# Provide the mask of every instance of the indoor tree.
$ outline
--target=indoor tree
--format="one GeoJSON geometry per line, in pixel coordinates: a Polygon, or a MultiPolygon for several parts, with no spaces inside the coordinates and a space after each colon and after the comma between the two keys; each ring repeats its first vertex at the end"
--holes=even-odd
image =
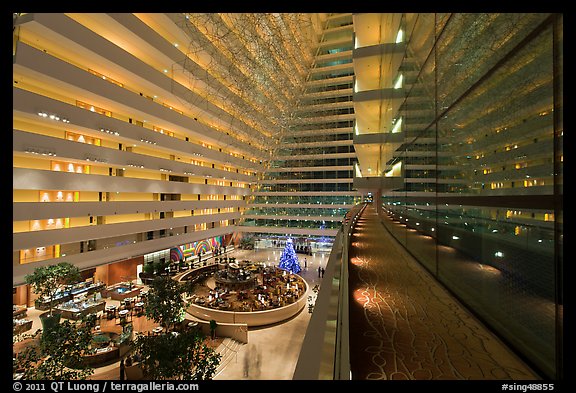
{"type": "Polygon", "coordinates": [[[133,343],[133,351],[140,360],[140,366],[147,379],[211,379],[220,361],[221,355],[204,343],[204,338],[195,330],[188,330],[176,329],[184,319],[185,313],[183,295],[189,288],[168,277],[155,277],[151,284],[145,308],[146,316],[163,326],[166,330],[160,334],[138,336],[133,343]]]}
{"type": "Polygon", "coordinates": [[[184,319],[184,303],[183,294],[186,288],[174,280],[166,276],[157,276],[150,284],[150,288],[147,299],[145,310],[145,315],[167,329],[167,331],[171,331],[176,325],[184,319]]]}
{"type": "Polygon", "coordinates": [[[81,280],[79,269],[75,266],[67,262],[63,262],[53,265],[35,267],[33,273],[25,276],[26,283],[31,285],[35,293],[42,298],[49,299],[49,316],[53,315],[53,303],[57,295],[60,291],[64,290],[64,286],[72,284],[81,280]]]}
{"type": "Polygon", "coordinates": [[[201,380],[212,379],[220,362],[221,355],[204,343],[204,338],[195,331],[189,330],[180,333],[168,332],[156,335],[140,335],[133,344],[133,351],[140,360],[140,366],[146,379],[159,380],[201,380]]]}
{"type": "Polygon", "coordinates": [[[81,276],[78,268],[67,262],[61,262],[54,265],[42,266],[36,267],[32,273],[25,276],[25,282],[32,286],[34,292],[42,299],[48,299],[49,305],[49,309],[47,315],[41,317],[44,329],[50,328],[59,322],[60,315],[55,316],[53,311],[54,303],[59,292],[64,291],[66,286],[72,284],[81,280],[81,276]]]}
{"type": "Polygon", "coordinates": [[[298,274],[301,270],[301,268],[295,251],[293,245],[292,239],[290,238],[286,241],[286,245],[281,255],[280,260],[278,267],[285,270],[289,271],[291,273],[298,274]]]}
{"type": "Polygon", "coordinates": [[[82,357],[89,353],[92,335],[93,322],[85,318],[81,321],[74,322],[66,320],[54,326],[50,330],[42,332],[42,339],[37,338],[41,330],[29,336],[22,344],[25,348],[18,352],[13,361],[13,369],[22,371],[22,380],[77,380],[84,379],[94,373],[94,369],[86,365],[82,357]]]}

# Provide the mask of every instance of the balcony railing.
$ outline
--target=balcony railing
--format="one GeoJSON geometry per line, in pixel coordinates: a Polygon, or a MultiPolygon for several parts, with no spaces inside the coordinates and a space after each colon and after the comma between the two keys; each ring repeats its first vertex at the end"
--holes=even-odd
{"type": "Polygon", "coordinates": [[[348,293],[348,251],[350,244],[350,238],[357,218],[365,208],[366,204],[360,204],[353,207],[346,217],[335,238],[329,258],[325,268],[325,274],[314,306],[314,310],[309,322],[293,377],[294,380],[350,380],[348,293]]]}

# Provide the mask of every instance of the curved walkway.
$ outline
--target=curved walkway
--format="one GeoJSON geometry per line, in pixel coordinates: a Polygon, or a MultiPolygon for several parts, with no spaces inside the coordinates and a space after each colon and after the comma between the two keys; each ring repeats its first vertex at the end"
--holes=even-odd
{"type": "Polygon", "coordinates": [[[449,379],[472,380],[524,380],[539,379],[528,367],[454,298],[417,262],[396,241],[383,226],[374,207],[368,205],[357,222],[351,241],[349,253],[350,323],[350,360],[353,380],[445,380],[449,379]]]}

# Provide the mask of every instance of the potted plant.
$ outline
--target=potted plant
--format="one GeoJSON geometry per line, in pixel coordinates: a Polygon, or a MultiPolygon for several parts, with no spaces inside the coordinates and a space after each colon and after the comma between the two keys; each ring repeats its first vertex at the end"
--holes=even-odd
{"type": "Polygon", "coordinates": [[[37,336],[41,331],[39,330],[30,336],[22,350],[18,352],[13,360],[14,368],[23,370],[22,380],[84,380],[94,372],[93,368],[85,362],[85,355],[89,353],[92,340],[91,324],[86,321],[72,321],[66,320],[56,325],[49,331],[43,331],[41,340],[37,340],[37,336]]]}
{"type": "Polygon", "coordinates": [[[154,271],[155,267],[153,262],[148,262],[143,265],[143,270],[139,275],[141,280],[146,283],[153,279],[154,277],[154,271]]]}
{"type": "Polygon", "coordinates": [[[31,285],[35,293],[42,299],[47,299],[49,309],[47,313],[40,315],[41,322],[44,330],[49,329],[60,322],[60,313],[54,313],[53,308],[58,294],[65,289],[65,287],[81,280],[79,269],[75,266],[67,262],[62,262],[54,265],[42,266],[35,268],[34,272],[24,277],[27,284],[31,285]]]}
{"type": "Polygon", "coordinates": [[[147,317],[153,320],[170,331],[184,319],[185,312],[184,307],[184,300],[182,296],[185,290],[185,286],[168,277],[158,276],[150,284],[150,289],[147,300],[145,309],[145,313],[147,317]]]}
{"type": "Polygon", "coordinates": [[[143,378],[153,380],[208,380],[213,378],[220,363],[222,355],[217,352],[207,344],[201,335],[192,330],[186,330],[176,335],[169,333],[154,335],[141,335],[135,340],[132,352],[140,357],[140,361],[137,365],[141,370],[137,379],[143,378]]]}
{"type": "Polygon", "coordinates": [[[145,308],[147,317],[157,322],[166,329],[164,333],[149,335],[139,335],[135,340],[132,347],[133,353],[139,356],[140,360],[138,366],[141,370],[138,379],[143,375],[148,379],[157,380],[176,379],[191,380],[212,378],[221,359],[221,355],[207,345],[202,337],[196,330],[180,328],[185,318],[184,302],[182,294],[187,290],[187,286],[183,285],[168,277],[156,277],[150,285],[150,290],[145,308]]]}
{"type": "Polygon", "coordinates": [[[216,329],[218,324],[217,324],[216,320],[212,319],[209,321],[210,325],[211,338],[214,339],[215,339],[215,335],[216,329]]]}

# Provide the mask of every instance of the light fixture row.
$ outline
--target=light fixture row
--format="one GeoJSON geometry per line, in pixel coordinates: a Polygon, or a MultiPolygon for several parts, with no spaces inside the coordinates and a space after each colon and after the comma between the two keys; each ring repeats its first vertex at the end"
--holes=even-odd
{"type": "Polygon", "coordinates": [[[65,123],[70,123],[70,121],[66,118],[62,118],[58,115],[54,114],[49,114],[45,112],[38,112],[38,114],[40,117],[47,118],[57,121],[61,121],[65,123]]]}
{"type": "Polygon", "coordinates": [[[111,131],[110,129],[100,128],[100,131],[103,132],[117,136],[121,135],[119,133],[115,131],[111,131]]]}
{"type": "Polygon", "coordinates": [[[56,153],[52,151],[43,150],[36,148],[27,148],[24,150],[26,153],[35,154],[46,156],[51,156],[55,157],[56,155],[56,153]]]}

